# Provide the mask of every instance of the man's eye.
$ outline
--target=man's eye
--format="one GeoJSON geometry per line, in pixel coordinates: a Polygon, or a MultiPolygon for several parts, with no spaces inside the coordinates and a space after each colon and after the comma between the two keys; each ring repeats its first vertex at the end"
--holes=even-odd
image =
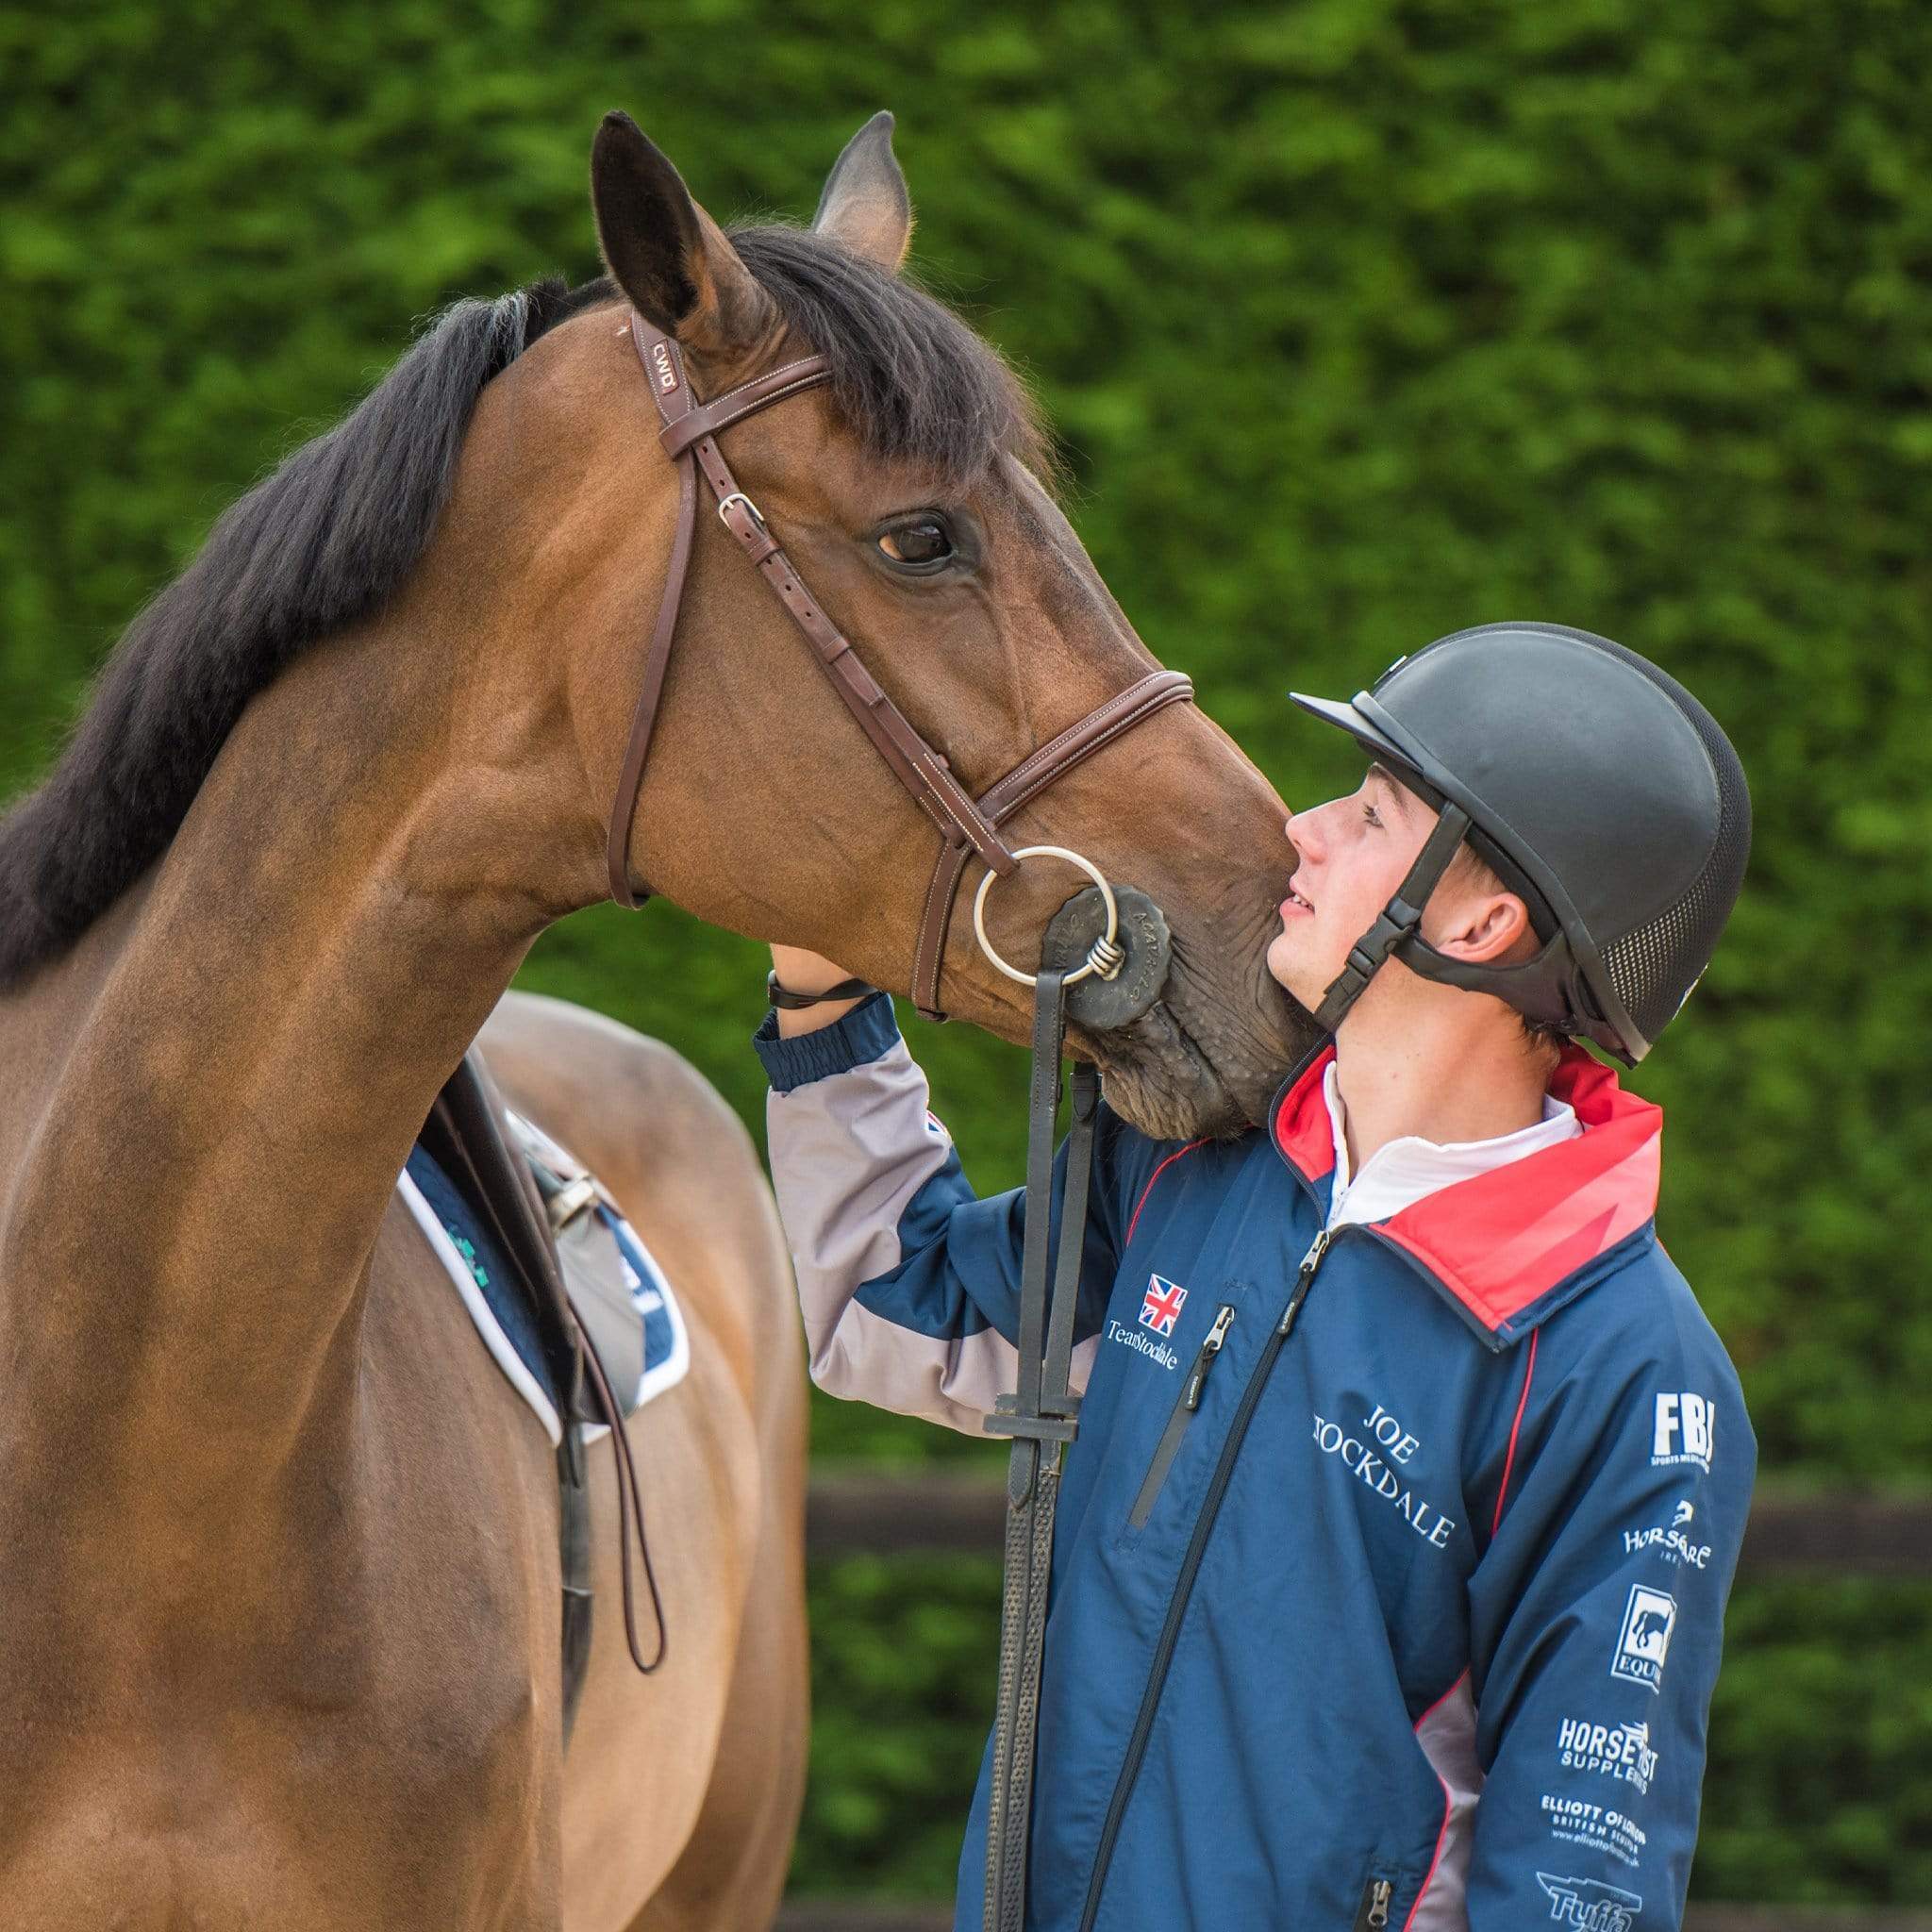
{"type": "Polygon", "coordinates": [[[1364,822],[1378,828],[1382,823],[1375,808],[1371,805],[1365,804],[1362,808],[1364,822]]]}
{"type": "Polygon", "coordinates": [[[944,561],[955,553],[950,530],[943,519],[935,514],[924,513],[896,522],[879,533],[874,541],[887,559],[903,566],[926,566],[944,561]]]}

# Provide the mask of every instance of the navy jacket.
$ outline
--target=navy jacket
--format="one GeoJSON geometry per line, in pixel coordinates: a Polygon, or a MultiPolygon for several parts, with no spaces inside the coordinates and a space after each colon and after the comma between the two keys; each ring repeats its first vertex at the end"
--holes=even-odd
{"type": "MultiPolygon", "coordinates": [[[[1577,1110],[1581,1136],[1430,1195],[1383,1223],[1324,1233],[1335,1153],[1317,1058],[1277,1097],[1268,1127],[1229,1142],[1153,1142],[1102,1108],[1076,1357],[1086,1396],[1059,1501],[1041,1713],[1027,1925],[1037,1932],[1517,1931],[1544,1924],[1600,1932],[1668,1932],[1681,1924],[1725,1604],[1745,1522],[1757,1450],[1732,1363],[1654,1231],[1661,1115],[1580,1048],[1567,1053],[1551,1090],[1577,1110]]],[[[772,1166],[797,1265],[814,1375],[829,1389],[971,1429],[1012,1379],[1024,1194],[974,1197],[881,996],[817,1035],[758,1041],[771,1077],[772,1166]]],[[[987,1777],[984,1764],[959,1861],[958,1932],[980,1926],[987,1777]]]]}

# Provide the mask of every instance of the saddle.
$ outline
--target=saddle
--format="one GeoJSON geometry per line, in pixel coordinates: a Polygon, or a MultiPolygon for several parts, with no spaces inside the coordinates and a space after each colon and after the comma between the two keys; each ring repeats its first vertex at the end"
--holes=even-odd
{"type": "Polygon", "coordinates": [[[665,1649],[660,1600],[652,1568],[625,1421],[636,1401],[615,1395],[608,1361],[627,1391],[639,1387],[631,1357],[642,1347],[627,1274],[630,1262],[598,1207],[609,1201],[593,1176],[548,1137],[507,1109],[478,1049],[473,1044],[437,1096],[417,1141],[462,1197],[510,1268],[562,1429],[556,1456],[560,1507],[562,1727],[568,1744],[589,1657],[592,1607],[587,1474],[580,1424],[610,1428],[617,1470],[625,1626],[633,1661],[646,1674],[660,1664],[665,1649]],[[646,1662],[637,1638],[629,1540],[634,1526],[659,1632],[656,1654],[646,1662]]]}

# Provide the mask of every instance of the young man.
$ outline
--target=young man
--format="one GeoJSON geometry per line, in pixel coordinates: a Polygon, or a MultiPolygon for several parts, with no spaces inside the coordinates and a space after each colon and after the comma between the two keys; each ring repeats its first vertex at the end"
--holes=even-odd
{"type": "MultiPolygon", "coordinates": [[[[1288,820],[1295,868],[1268,967],[1334,1036],[1284,1087],[1265,1125],[1229,1143],[1155,1144],[1102,1108],[1075,1365],[1086,1393],[1059,1503],[1040,1723],[1027,1925],[1041,1932],[1324,1931],[1519,1932],[1541,1923],[1607,1932],[1665,1932],[1679,1925],[1696,1830],[1707,1718],[1757,1455],[1734,1368],[1654,1231],[1661,1118],[1574,1038],[1634,1064],[1689,994],[1734,903],[1749,845],[1749,794],[1728,741],[1690,695],[1639,657],[1589,633],[1523,623],[1459,632],[1404,660],[1349,704],[1296,701],[1354,736],[1374,761],[1357,792],[1288,820]]],[[[1013,1377],[1023,1197],[974,1198],[881,995],[776,1011],[761,1031],[776,1192],[794,1251],[815,1378],[830,1390],[974,1431],[1013,1377]]],[[[980,1925],[987,1782],[983,1773],[960,1862],[958,1932],[980,1925]]],[[[843,978],[827,959],[774,947],[776,987],[809,995],[843,978]]]]}

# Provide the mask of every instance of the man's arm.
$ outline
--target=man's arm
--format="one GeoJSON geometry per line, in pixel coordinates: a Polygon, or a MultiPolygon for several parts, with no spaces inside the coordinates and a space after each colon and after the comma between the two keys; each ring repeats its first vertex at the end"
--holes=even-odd
{"type": "MultiPolygon", "coordinates": [[[[980,1200],[973,1193],[945,1129],[929,1111],[926,1081],[901,1040],[889,999],[876,995],[858,1004],[770,1015],[754,1038],[772,1083],[767,1121],[772,1173],[796,1273],[813,1379],[829,1391],[978,1434],[997,1394],[1013,1388],[1024,1190],[980,1200]]],[[[1073,1368],[1074,1387],[1084,1384],[1114,1271],[1113,1191],[1097,1174],[1086,1239],[1073,1368]]],[[[829,963],[775,950],[782,983],[804,992],[845,976],[829,963]]],[[[1055,1171],[1055,1213],[1064,1186],[1064,1149],[1055,1171]]],[[[1104,1113],[1096,1143],[1110,1142],[1114,1123],[1104,1113]]]]}
{"type": "Polygon", "coordinates": [[[1467,1896],[1469,1932],[1506,1932],[1550,1922],[1639,1932],[1676,1932],[1696,1839],[1708,1710],[1721,1657],[1723,1614],[1740,1551],[1756,1464],[1756,1445],[1732,1366],[1692,1304],[1687,1320],[1631,1370],[1602,1346],[1559,1363],[1578,1339],[1551,1336],[1533,1383],[1502,1520],[1470,1586],[1479,1763],[1488,1769],[1474,1822],[1467,1896]]]}

